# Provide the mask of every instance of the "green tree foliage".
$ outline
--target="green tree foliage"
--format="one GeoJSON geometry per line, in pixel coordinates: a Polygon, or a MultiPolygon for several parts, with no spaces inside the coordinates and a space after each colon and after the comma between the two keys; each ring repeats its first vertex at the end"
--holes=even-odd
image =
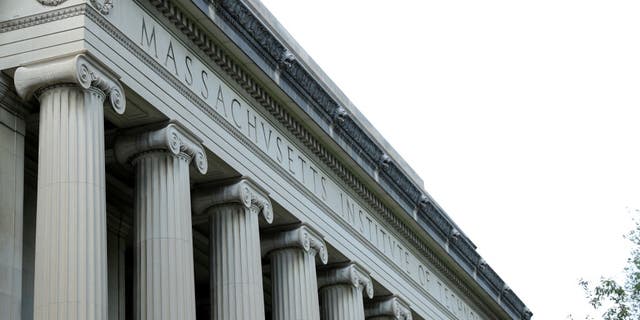
{"type": "Polygon", "coordinates": [[[635,225],[635,229],[624,237],[631,241],[633,245],[630,257],[628,258],[623,280],[619,281],[609,278],[601,278],[599,282],[595,285],[584,280],[580,280],[580,284],[584,290],[589,303],[598,311],[603,311],[602,316],[604,320],[640,320],[640,210],[638,209],[633,210],[635,225]]]}

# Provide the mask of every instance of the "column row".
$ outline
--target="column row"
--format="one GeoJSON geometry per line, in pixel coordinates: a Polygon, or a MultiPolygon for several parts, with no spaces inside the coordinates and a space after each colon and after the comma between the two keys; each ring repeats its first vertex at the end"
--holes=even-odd
{"type": "MultiPolygon", "coordinates": [[[[210,232],[210,273],[211,319],[265,319],[261,259],[267,256],[271,263],[273,320],[411,319],[411,314],[405,303],[395,296],[374,300],[365,309],[363,297],[373,298],[373,283],[364,269],[353,262],[316,270],[316,264],[326,264],[328,260],[326,244],[320,235],[308,226],[303,225],[267,230],[260,240],[259,219],[272,223],[273,213],[268,193],[250,180],[244,178],[202,185],[191,195],[190,167],[202,175],[207,173],[207,157],[200,139],[174,121],[127,130],[118,137],[115,144],[115,158],[135,171],[134,247],[135,251],[134,298],[135,319],[144,320],[195,320],[195,296],[191,214],[208,216],[210,232]]],[[[16,69],[14,80],[18,94],[25,100],[35,96],[40,102],[40,117],[34,306],[35,319],[107,319],[107,280],[105,162],[103,104],[107,96],[116,113],[124,113],[125,104],[124,91],[112,72],[85,55],[76,55],[16,69]]]]}

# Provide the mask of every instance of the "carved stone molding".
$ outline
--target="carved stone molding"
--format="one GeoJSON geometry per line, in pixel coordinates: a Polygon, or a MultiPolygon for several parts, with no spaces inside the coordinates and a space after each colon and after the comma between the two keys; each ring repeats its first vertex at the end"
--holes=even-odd
{"type": "Polygon", "coordinates": [[[73,55],[21,67],[16,70],[14,77],[14,81],[17,93],[21,98],[26,100],[38,95],[39,92],[51,86],[61,84],[75,84],[85,89],[95,87],[101,90],[109,97],[110,103],[116,113],[123,114],[126,106],[126,100],[124,96],[124,90],[119,81],[117,76],[93,59],[83,54],[73,55]]]}
{"type": "Polygon", "coordinates": [[[351,285],[357,288],[365,290],[366,294],[369,298],[373,298],[373,286],[371,278],[365,270],[355,263],[350,263],[345,266],[323,270],[318,276],[318,288],[320,289],[324,287],[340,284],[344,284],[351,285]]]}
{"type": "Polygon", "coordinates": [[[295,57],[293,53],[288,50],[287,50],[283,52],[281,56],[278,60],[278,65],[286,69],[290,68],[292,65],[293,61],[295,61],[295,57]]]}
{"type": "Polygon", "coordinates": [[[341,124],[345,122],[347,117],[349,116],[347,111],[346,109],[342,107],[339,107],[333,112],[332,117],[334,122],[339,123],[341,124]]]}
{"type": "Polygon", "coordinates": [[[384,155],[383,153],[378,161],[378,167],[383,170],[384,170],[388,169],[390,164],[392,160],[386,153],[384,155]]]}
{"type": "Polygon", "coordinates": [[[412,314],[408,304],[397,296],[390,296],[379,299],[368,305],[365,309],[365,318],[372,318],[381,319],[379,318],[398,320],[412,320],[412,314]]]}
{"type": "Polygon", "coordinates": [[[243,205],[244,207],[264,216],[265,220],[270,224],[273,220],[273,211],[268,193],[247,178],[240,178],[242,179],[228,181],[224,183],[216,185],[205,186],[193,192],[192,203],[192,209],[195,214],[199,215],[208,213],[210,208],[231,203],[237,203],[243,205]]]}
{"type": "Polygon", "coordinates": [[[291,230],[270,233],[263,237],[261,242],[263,255],[266,255],[273,251],[286,248],[302,248],[304,251],[309,252],[313,251],[318,254],[319,260],[325,265],[328,261],[328,253],[325,242],[318,234],[306,225],[303,225],[291,230]]]}
{"type": "Polygon", "coordinates": [[[86,4],[80,4],[78,5],[50,10],[43,13],[14,19],[0,22],[0,33],[2,33],[25,28],[72,17],[84,14],[87,6],[86,4]]]}
{"type": "Polygon", "coordinates": [[[417,202],[417,206],[419,209],[423,209],[427,208],[430,202],[430,201],[427,195],[423,194],[419,197],[419,198],[417,202]]]}
{"type": "Polygon", "coordinates": [[[36,0],[40,3],[46,6],[56,6],[61,4],[65,2],[67,0],[36,0]]]}
{"type": "Polygon", "coordinates": [[[105,15],[108,15],[110,11],[113,7],[113,0],[91,0],[91,2],[96,9],[101,13],[105,15]]]}
{"type": "Polygon", "coordinates": [[[139,155],[146,152],[153,151],[164,150],[175,155],[187,156],[189,161],[193,160],[192,163],[201,174],[205,174],[208,168],[208,164],[205,151],[200,142],[201,141],[176,123],[169,123],[159,128],[151,127],[147,130],[141,133],[126,134],[117,139],[115,145],[115,154],[118,161],[126,164],[130,163],[139,155]]]}

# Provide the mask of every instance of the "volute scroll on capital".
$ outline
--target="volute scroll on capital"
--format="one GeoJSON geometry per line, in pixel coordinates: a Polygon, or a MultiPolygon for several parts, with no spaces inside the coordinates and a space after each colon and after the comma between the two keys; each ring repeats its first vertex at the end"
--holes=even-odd
{"type": "Polygon", "coordinates": [[[109,98],[110,103],[112,107],[117,114],[123,114],[126,106],[126,100],[124,94],[124,90],[115,74],[90,57],[84,54],[79,54],[36,63],[20,67],[16,71],[14,75],[14,83],[18,94],[22,99],[26,100],[30,99],[40,91],[54,85],[65,84],[75,84],[87,90],[91,87],[95,87],[103,91],[109,98]]]}
{"type": "Polygon", "coordinates": [[[263,254],[266,255],[276,250],[287,248],[301,248],[307,252],[311,252],[311,250],[318,254],[319,260],[325,265],[328,261],[328,253],[326,244],[322,237],[306,225],[301,225],[296,228],[284,231],[279,231],[267,234],[261,241],[263,254]]]}
{"type": "Polygon", "coordinates": [[[365,309],[365,319],[374,318],[384,318],[382,317],[390,318],[396,320],[412,320],[412,314],[410,309],[407,303],[398,297],[394,295],[392,296],[384,297],[375,301],[369,305],[365,309]]]}
{"type": "Polygon", "coordinates": [[[231,203],[236,203],[240,204],[250,211],[261,214],[268,223],[272,223],[273,219],[273,211],[268,193],[247,178],[230,180],[220,184],[211,184],[206,186],[202,186],[192,193],[192,210],[196,215],[207,214],[210,208],[231,203]]]}
{"type": "Polygon", "coordinates": [[[345,266],[324,270],[319,274],[318,281],[318,288],[339,284],[345,284],[353,286],[360,289],[364,289],[366,294],[369,298],[373,298],[373,284],[371,279],[367,272],[360,266],[354,263],[350,263],[345,266]]]}
{"type": "Polygon", "coordinates": [[[131,162],[136,156],[145,152],[160,150],[165,150],[175,155],[183,154],[189,157],[193,165],[201,174],[205,174],[208,169],[208,164],[205,151],[199,140],[186,130],[176,123],[171,122],[160,127],[151,127],[147,130],[140,133],[125,134],[117,139],[115,145],[115,152],[116,158],[119,162],[127,164],[131,162]]]}

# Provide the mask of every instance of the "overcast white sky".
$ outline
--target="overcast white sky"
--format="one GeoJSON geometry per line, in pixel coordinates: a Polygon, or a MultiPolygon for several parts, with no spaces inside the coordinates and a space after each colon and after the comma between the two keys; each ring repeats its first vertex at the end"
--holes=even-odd
{"type": "Polygon", "coordinates": [[[478,246],[478,251],[534,312],[534,319],[565,319],[571,312],[578,320],[591,311],[577,283],[580,277],[596,280],[601,275],[620,275],[630,247],[621,236],[633,227],[627,206],[640,209],[640,1],[545,0],[527,1],[502,0],[464,1],[266,0],[262,1],[316,61],[425,181],[425,187],[478,246]]]}

